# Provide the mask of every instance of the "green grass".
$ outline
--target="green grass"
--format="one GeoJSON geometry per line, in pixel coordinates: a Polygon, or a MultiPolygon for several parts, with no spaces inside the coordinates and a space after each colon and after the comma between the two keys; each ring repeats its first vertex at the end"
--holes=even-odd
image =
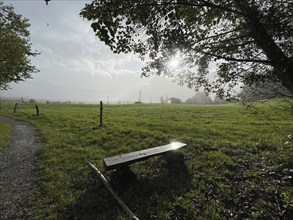
{"type": "Polygon", "coordinates": [[[244,107],[238,104],[216,105],[104,105],[103,129],[99,129],[99,107],[95,105],[57,105],[39,104],[40,116],[36,115],[34,105],[20,103],[16,112],[12,114],[14,103],[2,103],[2,114],[27,121],[36,126],[39,131],[42,145],[38,153],[38,183],[31,197],[31,209],[37,219],[127,219],[107,190],[94,179],[86,162],[89,161],[95,164],[99,169],[103,169],[102,158],[165,144],[175,140],[187,143],[187,147],[180,151],[185,158],[176,162],[168,157],[156,157],[133,165],[132,169],[137,175],[137,181],[126,186],[113,180],[111,184],[128,206],[142,219],[223,219],[227,218],[272,219],[288,219],[293,213],[293,189],[292,185],[293,155],[292,151],[293,121],[292,109],[285,102],[276,101],[244,107]]]}
{"type": "Polygon", "coordinates": [[[8,124],[0,121],[0,159],[4,149],[8,143],[10,139],[11,133],[11,126],[8,124]]]}

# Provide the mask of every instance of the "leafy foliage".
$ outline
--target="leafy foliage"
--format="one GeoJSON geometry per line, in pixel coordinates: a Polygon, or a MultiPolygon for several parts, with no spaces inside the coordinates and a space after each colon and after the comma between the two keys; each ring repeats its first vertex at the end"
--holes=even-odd
{"type": "Polygon", "coordinates": [[[30,25],[27,19],[18,14],[14,13],[14,9],[12,6],[4,5],[3,2],[0,2],[0,33],[1,31],[0,40],[0,72],[1,76],[0,81],[0,89],[7,89],[10,82],[18,82],[31,77],[31,73],[39,72],[35,67],[31,65],[30,57],[39,54],[36,52],[32,51],[29,36],[30,34],[28,29],[30,25]]]}
{"type": "Polygon", "coordinates": [[[103,170],[102,158],[165,144],[173,140],[185,142],[189,145],[180,151],[179,161],[172,159],[172,155],[164,157],[156,157],[133,165],[131,169],[137,174],[137,181],[124,186],[116,181],[110,182],[114,189],[140,219],[291,219],[293,212],[293,198],[292,177],[293,173],[292,114],[286,103],[275,101],[262,104],[254,104],[259,111],[247,111],[241,106],[236,104],[199,106],[195,105],[104,105],[104,128],[97,129],[99,122],[99,108],[94,105],[80,105],[38,104],[42,113],[36,117],[34,105],[29,103],[19,104],[18,111],[12,114],[14,103],[2,103],[1,114],[9,115],[19,119],[28,121],[38,128],[42,145],[38,153],[37,173],[38,177],[37,187],[30,199],[35,219],[99,219],[103,220],[114,219],[127,219],[115,201],[101,183],[95,181],[86,161],[94,163],[99,169],[103,170]]]}
{"type": "Polygon", "coordinates": [[[253,84],[250,86],[245,85],[242,90],[241,95],[241,100],[244,101],[248,101],[267,100],[277,98],[292,98],[293,94],[287,89],[278,82],[266,80],[265,81],[255,84],[253,84]]]}
{"type": "Polygon", "coordinates": [[[292,38],[293,28],[293,2],[285,0],[254,1],[250,0],[240,1],[230,0],[226,1],[212,0],[182,0],[178,1],[154,0],[149,1],[135,0],[120,1],[94,0],[91,4],[87,4],[81,12],[81,16],[93,22],[92,27],[98,38],[111,48],[115,53],[130,52],[138,53],[142,58],[148,61],[143,70],[143,75],[147,76],[150,74],[167,75],[179,80],[181,84],[185,83],[189,86],[195,88],[204,87],[207,92],[216,92],[220,97],[233,95],[240,82],[250,85],[265,78],[269,78],[280,81],[287,89],[293,92],[293,42],[292,38]],[[171,69],[166,64],[175,57],[179,57],[181,64],[181,68],[171,69]],[[216,72],[212,76],[208,77],[210,66],[213,62],[217,63],[216,72]]]}

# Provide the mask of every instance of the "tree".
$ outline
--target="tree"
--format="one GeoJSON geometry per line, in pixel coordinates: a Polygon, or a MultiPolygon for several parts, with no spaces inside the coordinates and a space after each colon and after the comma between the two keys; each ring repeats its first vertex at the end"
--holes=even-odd
{"type": "Polygon", "coordinates": [[[164,100],[163,96],[161,96],[160,99],[161,104],[169,103],[168,102],[169,99],[167,95],[164,100]]]}
{"type": "Polygon", "coordinates": [[[223,104],[227,103],[227,101],[219,98],[218,96],[215,96],[213,102],[213,104],[223,104]]]}
{"type": "Polygon", "coordinates": [[[212,103],[212,99],[203,92],[197,92],[194,96],[186,100],[185,103],[190,104],[210,104],[212,103]]]}
{"type": "Polygon", "coordinates": [[[276,98],[293,98],[293,94],[288,91],[289,90],[280,84],[280,83],[272,81],[267,80],[263,82],[262,82],[257,85],[253,84],[250,86],[244,86],[241,92],[240,98],[244,101],[251,101],[266,100],[276,98]]]}
{"type": "Polygon", "coordinates": [[[225,0],[152,0],[148,1],[142,0],[94,0],[91,4],[87,4],[80,14],[84,18],[92,21],[91,26],[99,39],[109,46],[114,53],[126,52],[138,53],[142,59],[148,60],[147,64],[143,69],[143,75],[147,77],[151,74],[166,75],[178,79],[180,84],[185,84],[196,89],[204,87],[206,92],[216,92],[219,97],[230,96],[236,88],[243,84],[250,85],[268,78],[279,81],[283,86],[293,93],[293,36],[293,1],[285,0],[225,0]],[[170,68],[167,64],[174,58],[179,59],[181,68],[170,68]],[[214,61],[216,65],[216,70],[213,77],[209,76],[209,69],[214,61]]]}
{"type": "Polygon", "coordinates": [[[162,95],[160,98],[160,100],[161,104],[165,103],[165,101],[162,95]]]}
{"type": "Polygon", "coordinates": [[[0,71],[1,75],[0,82],[0,89],[7,89],[10,82],[16,82],[23,81],[23,79],[31,78],[31,73],[39,72],[38,71],[35,66],[31,65],[30,57],[38,56],[38,52],[32,51],[29,36],[30,34],[28,29],[30,25],[28,20],[20,15],[15,13],[13,6],[4,5],[3,2],[0,2],[0,52],[0,71]]]}

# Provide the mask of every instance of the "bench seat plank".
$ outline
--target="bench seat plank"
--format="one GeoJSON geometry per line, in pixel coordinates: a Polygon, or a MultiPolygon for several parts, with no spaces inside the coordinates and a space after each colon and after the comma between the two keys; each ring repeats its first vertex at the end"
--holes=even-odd
{"type": "Polygon", "coordinates": [[[185,143],[177,142],[172,142],[170,144],[152,148],[142,150],[124,154],[121,154],[113,157],[105,158],[104,159],[104,164],[106,169],[109,170],[113,169],[143,160],[144,160],[150,157],[163,154],[173,150],[176,150],[185,146],[187,145],[185,143]]]}

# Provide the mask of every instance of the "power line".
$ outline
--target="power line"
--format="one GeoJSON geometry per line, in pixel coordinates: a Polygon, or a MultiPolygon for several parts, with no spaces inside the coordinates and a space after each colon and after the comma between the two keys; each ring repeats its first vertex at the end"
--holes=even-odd
{"type": "MultiPolygon", "coordinates": [[[[53,2],[66,1],[73,1],[71,2],[76,1],[94,1],[92,0],[49,0],[49,2],[53,2]]],[[[33,1],[37,1],[41,2],[39,1],[43,2],[44,1],[45,3],[45,0],[3,0],[8,2],[13,1],[21,1],[19,2],[23,1],[21,2],[33,1]]]]}
{"type": "Polygon", "coordinates": [[[68,90],[80,92],[89,92],[98,93],[96,92],[101,93],[114,93],[112,92],[100,90],[88,90],[80,89],[70,88],[58,86],[51,85],[45,84],[36,83],[28,82],[24,81],[24,83],[40,86],[48,87],[51,88],[55,88],[59,89],[68,90]]]}

